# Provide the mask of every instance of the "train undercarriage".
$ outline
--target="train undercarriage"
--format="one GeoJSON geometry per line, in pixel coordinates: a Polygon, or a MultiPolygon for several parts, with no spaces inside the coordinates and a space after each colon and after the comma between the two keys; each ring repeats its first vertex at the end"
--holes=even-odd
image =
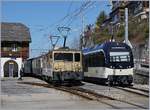
{"type": "Polygon", "coordinates": [[[109,75],[107,79],[108,85],[112,86],[113,85],[122,85],[120,86],[125,85],[132,86],[133,80],[133,76],[131,75],[109,75]]]}
{"type": "Polygon", "coordinates": [[[84,77],[84,81],[92,83],[105,85],[112,86],[132,86],[133,82],[133,76],[131,75],[109,75],[108,78],[93,77],[84,77]]]}

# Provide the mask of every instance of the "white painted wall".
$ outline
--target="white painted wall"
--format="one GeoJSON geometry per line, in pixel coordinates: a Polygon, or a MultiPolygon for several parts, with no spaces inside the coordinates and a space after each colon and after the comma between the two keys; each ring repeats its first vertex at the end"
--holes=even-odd
{"type": "Polygon", "coordinates": [[[0,58],[0,62],[1,60],[0,65],[0,70],[1,68],[0,73],[1,78],[5,77],[4,76],[4,66],[6,62],[11,60],[15,61],[18,65],[18,77],[20,77],[20,71],[22,63],[22,58],[18,58],[14,59],[7,57],[3,58],[0,58]]]}

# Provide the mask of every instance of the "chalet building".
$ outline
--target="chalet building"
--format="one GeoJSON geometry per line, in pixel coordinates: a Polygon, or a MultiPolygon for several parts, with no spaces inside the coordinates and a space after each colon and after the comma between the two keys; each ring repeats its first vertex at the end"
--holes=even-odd
{"type": "Polygon", "coordinates": [[[125,8],[128,8],[128,11],[129,19],[133,21],[140,22],[143,20],[150,20],[148,19],[149,17],[149,1],[130,1],[122,0],[124,1],[115,0],[117,1],[112,1],[112,10],[109,15],[109,19],[106,19],[102,25],[105,25],[105,27],[107,22],[107,26],[109,26],[113,27],[114,35],[115,37],[115,34],[118,30],[120,27],[120,25],[124,25],[125,17],[125,8]]]}
{"type": "Polygon", "coordinates": [[[129,15],[133,20],[137,20],[137,22],[141,22],[140,21],[145,19],[148,20],[149,16],[149,1],[132,1],[128,2],[128,3],[126,7],[128,7],[129,11],[129,15]]]}
{"type": "Polygon", "coordinates": [[[117,25],[119,23],[125,20],[123,19],[125,18],[124,15],[125,10],[124,10],[126,3],[123,1],[112,1],[112,12],[110,14],[110,18],[112,18],[112,22],[117,25]]]}
{"type": "Polygon", "coordinates": [[[22,63],[22,61],[28,58],[29,56],[29,43],[31,42],[30,31],[29,33],[29,28],[24,25],[25,24],[19,23],[10,23],[2,22],[1,25],[1,73],[1,77],[20,77],[20,71],[22,63]]]}

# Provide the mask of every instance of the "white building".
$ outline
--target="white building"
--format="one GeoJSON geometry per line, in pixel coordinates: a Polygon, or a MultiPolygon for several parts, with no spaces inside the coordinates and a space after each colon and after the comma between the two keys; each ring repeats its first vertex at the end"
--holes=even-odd
{"type": "Polygon", "coordinates": [[[30,33],[28,28],[23,24],[19,23],[8,23],[4,22],[6,23],[1,23],[1,51],[0,66],[1,70],[0,71],[0,76],[3,77],[20,77],[20,71],[22,63],[22,61],[28,58],[29,56],[29,44],[31,41],[30,33]]]}

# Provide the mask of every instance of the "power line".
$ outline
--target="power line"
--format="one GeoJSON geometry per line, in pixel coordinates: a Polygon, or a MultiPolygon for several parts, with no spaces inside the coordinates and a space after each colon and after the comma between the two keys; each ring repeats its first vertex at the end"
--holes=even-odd
{"type": "MultiPolygon", "coordinates": [[[[81,8],[85,7],[87,4],[91,2],[92,1],[87,1],[87,2],[82,4],[80,7],[80,8],[75,9],[72,13],[69,14],[69,12],[73,3],[72,1],[69,6],[67,13],[68,12],[64,17],[60,19],[55,22],[44,28],[42,28],[39,30],[37,31],[42,31],[49,28],[50,27],[52,27],[56,25],[60,25],[57,23],[59,23],[63,22],[66,18],[74,16],[73,14],[81,10],[81,8]]],[[[38,25],[41,26],[43,25],[38,25]]]]}
{"type": "MultiPolygon", "coordinates": [[[[68,8],[67,14],[65,16],[54,23],[53,23],[50,25],[44,28],[41,28],[39,31],[38,29],[38,33],[40,31],[41,32],[46,30],[55,26],[58,27],[60,24],[62,22],[68,18],[70,18],[67,20],[71,22],[68,23],[68,26],[70,26],[74,19],[79,15],[85,10],[93,4],[94,4],[94,2],[88,1],[84,3],[80,6],[80,7],[76,9],[72,12],[70,14],[71,7],[73,3],[74,2],[71,2],[68,8]]],[[[42,25],[39,25],[40,28],[42,25]]],[[[49,37],[48,33],[47,36],[48,37],[49,37]]],[[[42,38],[46,36],[44,34],[44,36],[42,38]]],[[[46,41],[49,42],[49,40],[46,41]]],[[[40,41],[41,43],[41,40],[40,41]]]]}
{"type": "Polygon", "coordinates": [[[71,7],[73,3],[73,2],[72,0],[68,8],[67,15],[69,15],[71,8],[71,7]]]}
{"type": "MultiPolygon", "coordinates": [[[[71,2],[69,8],[68,9],[68,13],[62,18],[57,21],[58,22],[53,23],[50,25],[44,28],[42,28],[39,30],[36,31],[40,32],[38,31],[42,32],[40,31],[45,31],[45,28],[46,30],[50,28],[49,27],[51,28],[55,26],[58,27],[60,25],[58,23],[62,22],[67,18],[72,15],[72,13],[69,14],[69,12],[71,8],[73,2],[71,2]]],[[[74,13],[80,9],[77,9],[73,11],[75,12],[72,12],[74,13]]],[[[38,25],[41,26],[43,25],[38,25]]],[[[49,36],[49,35],[48,34],[48,36],[49,36]]],[[[44,35],[44,37],[45,37],[45,36],[44,35]]],[[[41,40],[40,41],[41,43],[41,40]]]]}
{"type": "Polygon", "coordinates": [[[83,5],[82,6],[79,11],[79,12],[73,15],[68,21],[70,21],[68,24],[69,27],[73,21],[76,17],[82,13],[84,12],[82,11],[84,11],[94,4],[95,2],[96,1],[92,2],[88,2],[83,5]]]}
{"type": "Polygon", "coordinates": [[[35,51],[39,51],[46,50],[50,50],[48,49],[42,49],[36,48],[38,49],[33,48],[35,49],[30,49],[30,50],[35,51]]]}
{"type": "MultiPolygon", "coordinates": [[[[74,3],[72,2],[71,2],[68,8],[68,10],[66,16],[65,16],[56,23],[60,22],[58,23],[62,22],[69,17],[72,19],[73,17],[78,15],[78,12],[80,15],[80,13],[84,8],[85,7],[92,1],[88,1],[84,3],[80,6],[81,7],[76,9],[71,13],[69,13],[72,5],[74,3]],[[76,13],[77,13],[77,14],[76,15],[76,13]],[[74,14],[75,14],[75,15],[74,16],[74,14]]],[[[55,23],[52,23],[58,27],[59,25],[60,24],[56,25],[55,23]]]]}

